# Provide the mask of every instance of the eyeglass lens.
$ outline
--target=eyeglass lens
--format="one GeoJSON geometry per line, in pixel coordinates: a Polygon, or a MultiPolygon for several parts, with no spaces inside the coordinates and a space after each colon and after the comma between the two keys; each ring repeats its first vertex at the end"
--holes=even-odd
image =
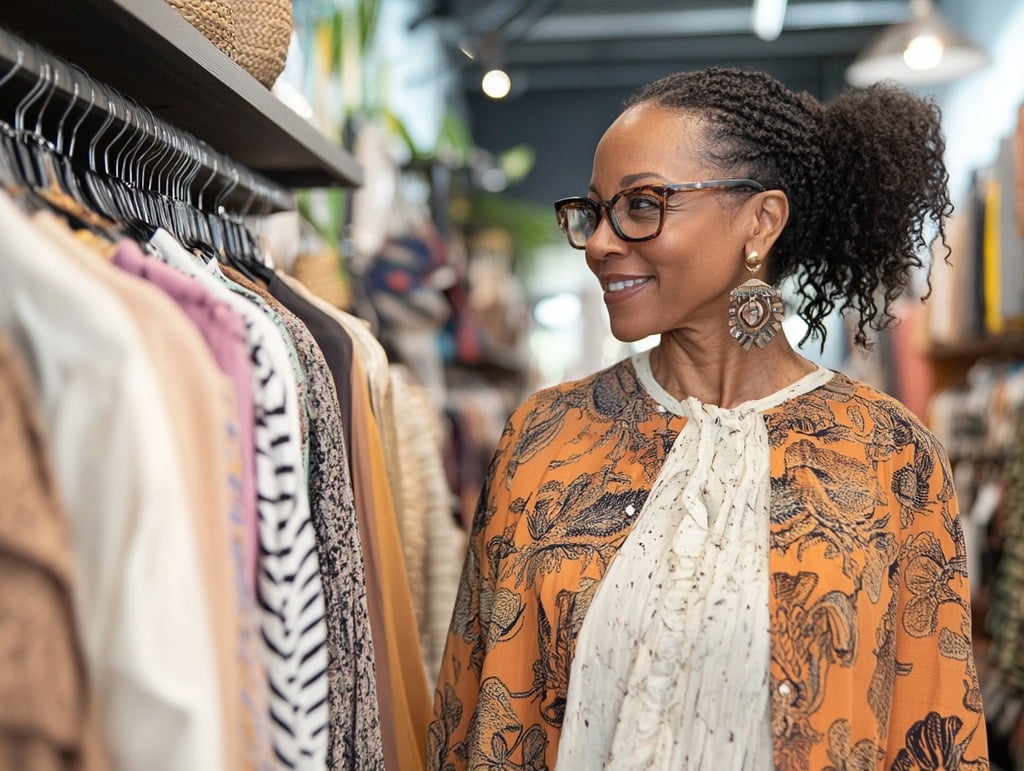
{"type": "MultiPolygon", "coordinates": [[[[649,189],[626,190],[613,198],[608,207],[611,215],[613,229],[622,237],[629,240],[644,239],[654,235],[659,231],[664,210],[664,192],[649,189]]],[[[593,201],[580,200],[567,203],[562,210],[565,221],[565,229],[571,245],[582,248],[597,227],[601,214],[601,205],[593,201]]]]}
{"type": "Polygon", "coordinates": [[[564,219],[566,235],[571,245],[577,248],[585,246],[586,242],[596,229],[599,216],[599,207],[595,204],[588,205],[584,202],[578,202],[567,204],[562,211],[564,219]]]}

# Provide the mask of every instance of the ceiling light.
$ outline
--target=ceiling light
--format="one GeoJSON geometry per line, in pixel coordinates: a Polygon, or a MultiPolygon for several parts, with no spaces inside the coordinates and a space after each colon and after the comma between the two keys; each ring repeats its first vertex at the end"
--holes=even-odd
{"type": "Polygon", "coordinates": [[[777,39],[781,33],[786,13],[787,0],[754,0],[753,7],[753,30],[760,39],[770,41],[777,39]]]}
{"type": "Polygon", "coordinates": [[[913,70],[922,71],[932,70],[940,65],[944,54],[944,45],[938,37],[931,35],[919,35],[910,41],[903,53],[904,63],[913,70]]]}
{"type": "Polygon", "coordinates": [[[511,89],[511,80],[508,74],[502,69],[493,69],[488,71],[482,76],[481,87],[484,94],[493,99],[502,99],[508,95],[511,89]]]}
{"type": "Polygon", "coordinates": [[[886,28],[871,41],[846,71],[846,81],[855,86],[864,87],[883,80],[892,79],[910,86],[934,85],[955,79],[985,66],[989,60],[988,55],[951,27],[938,13],[930,0],[911,0],[911,20],[886,28]]]}

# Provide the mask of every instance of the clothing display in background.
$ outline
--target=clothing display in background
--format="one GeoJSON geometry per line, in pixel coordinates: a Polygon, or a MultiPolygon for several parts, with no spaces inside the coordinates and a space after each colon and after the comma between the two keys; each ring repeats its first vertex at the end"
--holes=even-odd
{"type": "Polygon", "coordinates": [[[1024,373],[1024,362],[977,362],[968,373],[966,383],[936,393],[930,406],[931,421],[942,443],[948,448],[962,507],[967,548],[966,557],[975,597],[978,657],[992,760],[1004,768],[1024,768],[1024,608],[1020,601],[1020,588],[1024,582],[1024,373]]]}
{"type": "Polygon", "coordinates": [[[447,425],[444,455],[445,469],[451,489],[456,497],[455,505],[456,515],[464,530],[470,532],[472,525],[472,519],[485,478],[506,421],[514,406],[515,392],[498,389],[486,384],[466,384],[450,388],[445,404],[444,414],[447,425]]]}
{"type": "Polygon", "coordinates": [[[998,154],[986,186],[983,253],[984,275],[985,317],[987,331],[994,333],[1024,329],[1024,237],[1018,232],[1016,216],[1016,185],[1014,159],[1014,139],[1008,136],[1000,142],[998,154]]]}
{"type": "Polygon", "coordinates": [[[456,522],[440,454],[440,413],[413,377],[392,364],[364,322],[328,304],[295,279],[261,265],[249,275],[185,246],[159,228],[146,242],[76,229],[64,217],[0,194],[0,378],[0,399],[25,402],[21,421],[0,424],[8,434],[5,473],[17,476],[48,517],[8,538],[8,550],[31,559],[0,565],[26,592],[5,600],[34,659],[0,678],[27,695],[40,677],[62,689],[61,709],[49,708],[39,688],[33,698],[6,700],[0,712],[0,760],[17,759],[13,767],[62,768],[45,757],[77,759],[75,768],[216,769],[413,769],[424,766],[424,738],[430,714],[428,672],[436,671],[437,632],[450,619],[465,535],[456,522]]]}
{"type": "Polygon", "coordinates": [[[428,240],[411,233],[388,239],[370,264],[362,279],[364,291],[380,323],[379,335],[389,349],[396,352],[396,358],[410,366],[420,380],[441,399],[446,387],[446,381],[443,369],[442,332],[451,319],[452,311],[444,292],[446,282],[438,279],[446,275],[441,256],[428,240]]]}
{"type": "Polygon", "coordinates": [[[975,337],[982,328],[982,303],[979,284],[981,276],[979,254],[975,249],[976,232],[980,230],[978,215],[984,205],[974,188],[966,206],[957,210],[947,223],[947,239],[949,251],[949,262],[945,262],[945,250],[939,243],[933,243],[931,251],[933,293],[925,307],[928,320],[928,337],[933,343],[952,344],[975,337]]]}
{"type": "Polygon", "coordinates": [[[964,203],[958,206],[947,226],[949,265],[945,262],[946,252],[940,243],[933,244],[932,255],[934,293],[928,304],[930,338],[938,344],[954,344],[975,339],[982,335],[1024,330],[1024,231],[1020,225],[1021,162],[1018,157],[1023,128],[1016,133],[1001,140],[996,158],[990,166],[975,171],[964,203]]]}

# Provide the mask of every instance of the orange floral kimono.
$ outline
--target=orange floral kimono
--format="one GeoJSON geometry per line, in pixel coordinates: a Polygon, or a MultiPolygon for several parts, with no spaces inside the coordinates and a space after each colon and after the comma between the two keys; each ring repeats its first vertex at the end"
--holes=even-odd
{"type": "MultiPolygon", "coordinates": [[[[943,449],[906,409],[886,395],[837,373],[825,384],[763,412],[770,445],[770,715],[776,769],[988,769],[985,727],[971,644],[969,596],[963,538],[949,467],[943,449]]],[[[555,766],[576,639],[600,580],[625,539],[686,419],[661,408],[640,382],[629,359],[584,380],[540,391],[509,418],[480,499],[440,674],[427,742],[429,769],[551,769],[555,766]]]]}

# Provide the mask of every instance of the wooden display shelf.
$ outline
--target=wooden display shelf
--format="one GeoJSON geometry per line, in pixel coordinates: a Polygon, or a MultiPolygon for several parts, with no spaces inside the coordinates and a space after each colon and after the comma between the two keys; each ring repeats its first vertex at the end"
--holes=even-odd
{"type": "Polygon", "coordinates": [[[963,383],[968,371],[976,362],[984,360],[1000,360],[1017,359],[1024,360],[1024,332],[1014,332],[995,335],[983,335],[952,343],[932,343],[926,352],[932,367],[934,388],[938,390],[963,383]]]}
{"type": "Polygon", "coordinates": [[[928,352],[929,357],[934,361],[951,361],[959,359],[976,359],[992,357],[1024,357],[1024,332],[1013,332],[1002,334],[981,336],[947,344],[933,343],[928,352]]]}
{"type": "Polygon", "coordinates": [[[287,188],[361,185],[362,171],[353,157],[289,108],[191,26],[165,0],[5,0],[0,8],[0,25],[46,49],[146,107],[168,123],[194,135],[228,157],[287,188]]]}

